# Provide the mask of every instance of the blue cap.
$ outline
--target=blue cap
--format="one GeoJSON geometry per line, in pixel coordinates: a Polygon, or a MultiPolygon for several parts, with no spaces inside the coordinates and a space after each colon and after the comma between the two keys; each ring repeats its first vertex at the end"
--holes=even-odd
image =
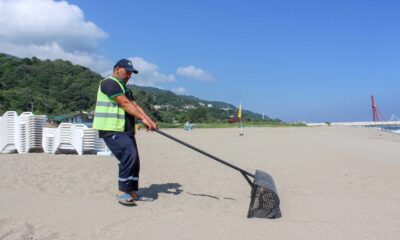
{"type": "Polygon", "coordinates": [[[138,72],[133,66],[131,61],[126,59],[122,59],[120,60],[115,64],[114,69],[117,67],[121,67],[125,68],[128,72],[131,72],[137,74],[138,72]]]}

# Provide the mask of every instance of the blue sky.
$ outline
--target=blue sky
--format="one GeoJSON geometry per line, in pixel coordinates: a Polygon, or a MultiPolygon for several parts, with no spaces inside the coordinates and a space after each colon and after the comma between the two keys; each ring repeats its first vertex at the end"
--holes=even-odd
{"type": "MultiPolygon", "coordinates": [[[[374,95],[379,109],[387,119],[393,114],[400,116],[400,13],[400,2],[396,1],[251,1],[136,1],[122,0],[108,1],[72,0],[65,2],[46,0],[0,0],[0,10],[3,16],[13,16],[23,23],[0,32],[0,51],[20,56],[36,55],[42,58],[63,58],[89,67],[102,74],[107,74],[119,58],[131,58],[141,72],[132,83],[157,87],[209,100],[225,101],[237,105],[241,101],[244,108],[286,121],[367,121],[372,118],[370,96],[374,95]],[[33,12],[42,17],[33,17],[29,22],[29,12],[33,12]]],[[[11,25],[4,17],[0,17],[0,23],[11,25]]]]}

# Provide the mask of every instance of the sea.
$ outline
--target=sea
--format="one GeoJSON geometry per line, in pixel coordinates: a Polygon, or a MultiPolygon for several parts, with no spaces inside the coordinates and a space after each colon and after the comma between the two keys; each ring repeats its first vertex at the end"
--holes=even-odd
{"type": "Polygon", "coordinates": [[[400,134],[400,126],[398,125],[380,125],[382,126],[376,125],[378,126],[370,126],[370,127],[378,129],[384,131],[391,132],[396,134],[400,134]]]}

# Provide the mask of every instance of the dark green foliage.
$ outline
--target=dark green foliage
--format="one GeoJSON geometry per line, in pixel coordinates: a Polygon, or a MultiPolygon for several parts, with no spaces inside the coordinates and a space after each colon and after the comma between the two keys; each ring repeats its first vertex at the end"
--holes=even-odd
{"type": "MultiPolygon", "coordinates": [[[[178,122],[182,123],[187,121],[196,123],[219,122],[226,122],[230,115],[237,116],[238,108],[231,104],[228,104],[223,102],[202,100],[192,96],[178,95],[170,91],[160,89],[151,87],[141,87],[133,85],[130,85],[133,95],[137,97],[139,103],[143,105],[146,101],[143,99],[147,99],[147,103],[150,103],[150,107],[145,109],[153,113],[157,111],[157,115],[152,114],[157,120],[157,121],[169,123],[178,122]],[[154,106],[160,106],[158,110],[154,109],[154,106]],[[208,107],[210,105],[213,107],[208,107]]],[[[243,121],[252,122],[256,121],[281,123],[280,119],[271,119],[267,117],[263,121],[261,114],[254,113],[243,109],[242,114],[244,118],[243,121]]]]}
{"type": "MultiPolygon", "coordinates": [[[[83,110],[89,112],[94,110],[98,85],[102,77],[89,69],[78,65],[73,65],[70,61],[58,60],[53,61],[34,58],[18,58],[0,53],[0,115],[9,110],[20,112],[34,110],[34,114],[58,115],[72,113],[83,110]]],[[[233,105],[221,102],[207,101],[190,96],[177,95],[173,92],[150,87],[142,87],[129,85],[138,104],[154,119],[159,122],[170,123],[184,122],[189,121],[195,123],[226,122],[229,115],[237,115],[238,109],[233,105]],[[213,107],[208,107],[209,103],[213,107]]],[[[244,110],[242,114],[245,118],[242,121],[263,121],[260,114],[244,110]]],[[[282,121],[266,118],[265,120],[279,123],[282,121]]]]}
{"type": "Polygon", "coordinates": [[[21,59],[0,53],[0,77],[1,87],[0,100],[1,98],[0,112],[2,113],[8,110],[14,110],[18,112],[34,110],[35,114],[50,114],[48,115],[67,113],[83,110],[89,111],[94,109],[97,86],[101,76],[81,66],[75,65],[68,61],[58,60],[53,61],[47,60],[42,61],[34,57],[32,59],[26,58],[21,59]]]}

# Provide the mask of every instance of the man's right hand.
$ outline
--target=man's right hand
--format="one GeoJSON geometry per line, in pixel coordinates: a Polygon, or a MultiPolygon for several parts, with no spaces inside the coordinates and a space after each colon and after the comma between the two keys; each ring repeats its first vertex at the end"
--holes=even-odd
{"type": "Polygon", "coordinates": [[[146,128],[147,129],[151,131],[155,131],[153,130],[157,129],[157,124],[154,122],[149,118],[146,118],[142,119],[142,121],[146,128]]]}

